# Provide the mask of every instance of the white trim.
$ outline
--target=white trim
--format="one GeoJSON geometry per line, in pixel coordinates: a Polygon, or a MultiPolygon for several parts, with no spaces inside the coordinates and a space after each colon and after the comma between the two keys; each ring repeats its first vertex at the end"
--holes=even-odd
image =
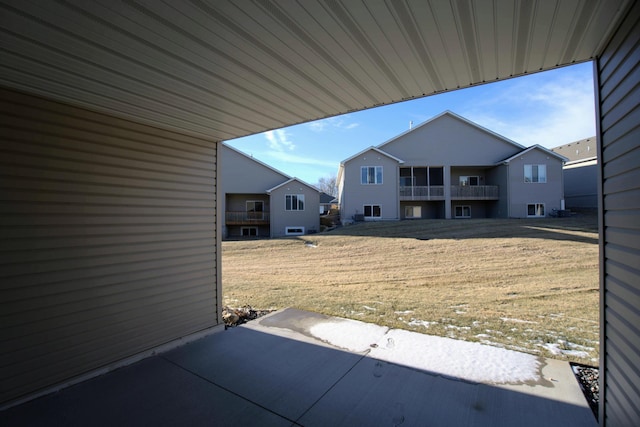
{"type": "Polygon", "coordinates": [[[504,163],[508,163],[513,160],[519,157],[524,155],[530,151],[537,149],[547,154],[555,157],[565,163],[568,162],[569,159],[554,152],[548,149],[537,144],[536,144],[510,157],[499,162],[498,164],[504,163]]]}
{"type": "Polygon", "coordinates": [[[533,202],[535,203],[528,203],[526,204],[526,208],[527,218],[543,218],[547,216],[546,207],[545,203],[539,203],[533,202]],[[543,209],[543,215],[536,215],[538,214],[533,215],[529,215],[529,207],[530,205],[534,205],[535,207],[534,209],[537,213],[537,209],[538,205],[541,205],[543,209]]]}
{"type": "Polygon", "coordinates": [[[285,228],[285,235],[304,235],[305,233],[305,227],[303,226],[288,226],[286,227],[285,228]],[[301,231],[290,231],[290,229],[299,230],[301,231]]]}
{"type": "MultiPolygon", "coordinates": [[[[399,163],[403,165],[404,161],[376,147],[372,146],[369,147],[348,158],[340,162],[340,166],[342,166],[352,160],[356,158],[369,151],[374,151],[391,159],[394,160],[399,163]]],[[[341,175],[340,172],[339,175],[341,175]]]]}
{"type": "Polygon", "coordinates": [[[467,218],[471,218],[471,205],[454,205],[453,209],[454,213],[454,218],[460,218],[462,219],[467,218]],[[456,214],[456,210],[457,208],[461,208],[462,210],[462,215],[458,215],[456,214]],[[469,214],[470,215],[466,216],[464,214],[464,208],[468,208],[469,214]]]}

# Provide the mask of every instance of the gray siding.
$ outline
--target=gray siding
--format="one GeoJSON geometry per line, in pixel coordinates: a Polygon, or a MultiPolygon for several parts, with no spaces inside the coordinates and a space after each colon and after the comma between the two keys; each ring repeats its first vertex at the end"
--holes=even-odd
{"type": "Polygon", "coordinates": [[[596,63],[599,118],[599,156],[601,160],[600,201],[601,233],[601,316],[602,320],[601,343],[601,424],[612,426],[640,426],[640,125],[640,109],[638,103],[640,99],[640,3],[635,2],[625,19],[596,63]]]}
{"type": "Polygon", "coordinates": [[[1,232],[0,261],[0,402],[11,400],[106,365],[219,323],[216,221],[216,142],[190,137],[0,88],[1,121],[0,152],[0,228],[1,232]]]}
{"type": "Polygon", "coordinates": [[[271,233],[273,237],[280,237],[285,236],[286,227],[304,227],[305,234],[312,232],[318,232],[320,227],[319,200],[320,194],[318,190],[313,189],[306,185],[294,180],[273,190],[270,195],[271,197],[271,233]],[[298,211],[287,211],[285,208],[285,196],[289,194],[304,194],[304,210],[298,211]]]}
{"type": "Polygon", "coordinates": [[[546,216],[554,209],[560,209],[562,200],[564,196],[562,161],[538,149],[534,149],[508,162],[509,164],[509,181],[508,185],[509,191],[509,216],[513,218],[523,218],[527,217],[527,204],[540,203],[544,203],[546,216]],[[546,183],[526,183],[524,179],[524,164],[546,164],[546,183]]]}
{"type": "Polygon", "coordinates": [[[575,208],[597,208],[598,204],[597,189],[598,169],[597,160],[586,162],[564,167],[564,183],[566,207],[570,209],[575,208]]]}
{"type": "Polygon", "coordinates": [[[341,207],[341,220],[348,221],[356,214],[363,214],[363,205],[379,205],[381,209],[381,219],[399,219],[399,202],[398,161],[373,150],[369,150],[345,163],[343,176],[344,182],[344,192],[340,201],[341,207]],[[382,184],[361,184],[361,170],[363,166],[372,167],[383,166],[383,177],[382,184]]]}
{"type": "Polygon", "coordinates": [[[442,166],[446,165],[455,166],[480,166],[493,165],[502,160],[508,158],[523,149],[493,134],[456,117],[445,113],[401,136],[378,147],[382,150],[406,162],[402,166],[442,166]]]}

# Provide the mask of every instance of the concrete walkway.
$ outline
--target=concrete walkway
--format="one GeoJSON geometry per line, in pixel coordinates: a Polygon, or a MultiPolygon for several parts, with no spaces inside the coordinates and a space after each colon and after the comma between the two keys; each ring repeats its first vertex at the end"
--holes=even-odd
{"type": "Polygon", "coordinates": [[[347,351],[318,340],[310,334],[311,327],[323,322],[332,322],[337,319],[292,309],[286,309],[241,326],[215,334],[178,348],[0,413],[0,425],[17,426],[91,425],[96,426],[186,425],[193,426],[288,426],[293,425],[318,426],[597,426],[596,421],[567,362],[545,360],[541,366],[540,381],[523,384],[491,384],[450,377],[409,366],[378,360],[363,352],[347,351]]]}

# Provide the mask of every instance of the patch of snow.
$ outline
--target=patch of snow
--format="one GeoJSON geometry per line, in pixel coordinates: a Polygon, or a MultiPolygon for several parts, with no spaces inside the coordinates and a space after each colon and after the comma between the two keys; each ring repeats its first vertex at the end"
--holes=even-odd
{"type": "Polygon", "coordinates": [[[509,318],[504,317],[500,318],[502,321],[507,322],[522,323],[537,324],[538,322],[524,320],[513,318],[509,318]]]}
{"type": "Polygon", "coordinates": [[[410,322],[406,322],[408,326],[423,326],[428,329],[431,325],[439,323],[437,322],[432,322],[420,320],[412,318],[410,322]]]}
{"type": "Polygon", "coordinates": [[[370,349],[372,344],[378,343],[387,332],[388,328],[373,324],[349,319],[337,319],[330,322],[322,322],[315,325],[310,328],[310,334],[321,340],[345,349],[356,352],[361,352],[370,349]]]}
{"type": "Polygon", "coordinates": [[[393,313],[398,314],[410,314],[414,312],[413,310],[406,310],[404,311],[396,311],[393,313]]]}
{"type": "Polygon", "coordinates": [[[388,331],[386,335],[379,340],[377,347],[371,349],[369,356],[378,359],[452,377],[464,378],[471,381],[495,383],[509,383],[539,380],[539,362],[535,356],[501,348],[475,343],[393,329],[388,331]],[[388,347],[389,339],[393,341],[393,347],[388,347]]]}
{"type": "Polygon", "coordinates": [[[540,346],[546,349],[550,352],[555,355],[559,355],[572,356],[582,358],[587,358],[590,356],[588,352],[580,350],[572,350],[560,348],[561,345],[564,345],[561,343],[548,343],[540,345],[540,346]]]}
{"type": "Polygon", "coordinates": [[[455,313],[458,314],[464,314],[468,313],[466,311],[456,310],[455,313]]]}
{"type": "Polygon", "coordinates": [[[378,309],[364,305],[362,307],[367,310],[371,311],[375,311],[378,309]]]}

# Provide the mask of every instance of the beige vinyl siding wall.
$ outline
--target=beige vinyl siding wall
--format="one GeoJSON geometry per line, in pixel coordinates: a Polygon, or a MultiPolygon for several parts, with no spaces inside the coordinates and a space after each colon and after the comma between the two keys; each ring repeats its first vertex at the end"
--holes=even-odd
{"type": "Polygon", "coordinates": [[[217,325],[219,321],[218,305],[216,203],[216,143],[163,130],[0,88],[0,193],[0,348],[0,403],[12,400],[189,334],[217,325]]]}
{"type": "Polygon", "coordinates": [[[640,141],[640,109],[638,103],[640,95],[640,4],[636,1],[596,64],[599,117],[599,155],[601,160],[600,201],[601,227],[601,312],[602,319],[601,344],[601,424],[611,426],[640,426],[640,141]]]}

